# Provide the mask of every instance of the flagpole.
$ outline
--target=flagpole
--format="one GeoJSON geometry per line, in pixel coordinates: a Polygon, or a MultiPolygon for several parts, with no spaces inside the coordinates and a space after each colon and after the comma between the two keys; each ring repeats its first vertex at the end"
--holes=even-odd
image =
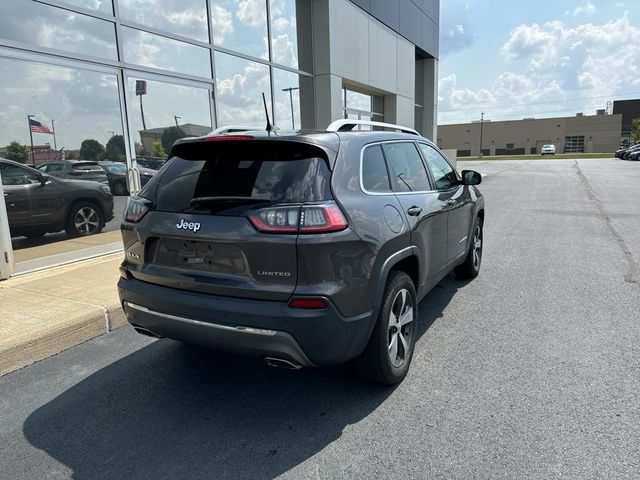
{"type": "Polygon", "coordinates": [[[35,166],[34,151],[33,141],[33,137],[31,128],[31,124],[30,122],[31,118],[35,116],[36,115],[27,115],[30,138],[31,148],[31,157],[32,165],[35,166]]]}
{"type": "Polygon", "coordinates": [[[52,127],[54,139],[54,150],[58,151],[57,150],[56,134],[55,127],[55,120],[52,120],[52,127]]]}

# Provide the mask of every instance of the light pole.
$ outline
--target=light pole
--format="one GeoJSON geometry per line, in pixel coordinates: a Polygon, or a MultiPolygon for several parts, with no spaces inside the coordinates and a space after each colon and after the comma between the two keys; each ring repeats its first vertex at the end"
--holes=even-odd
{"type": "Polygon", "coordinates": [[[484,113],[485,112],[481,113],[480,130],[480,152],[479,156],[482,157],[483,157],[483,127],[484,117],[484,113]]]}
{"type": "Polygon", "coordinates": [[[299,90],[299,87],[290,87],[282,89],[283,92],[289,92],[290,99],[290,103],[292,120],[292,129],[295,129],[294,109],[293,105],[293,101],[292,92],[296,90],[299,90]]]}
{"type": "Polygon", "coordinates": [[[183,117],[177,116],[174,115],[174,119],[176,127],[177,128],[179,128],[178,121],[178,119],[180,119],[183,117]]]}

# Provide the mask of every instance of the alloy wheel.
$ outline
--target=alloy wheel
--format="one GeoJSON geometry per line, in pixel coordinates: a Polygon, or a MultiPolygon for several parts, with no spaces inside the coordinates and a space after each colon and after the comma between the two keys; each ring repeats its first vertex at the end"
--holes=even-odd
{"type": "Polygon", "coordinates": [[[472,244],[473,252],[473,264],[475,269],[479,269],[481,259],[482,251],[482,231],[480,225],[477,225],[474,232],[473,245],[472,244]]]}
{"type": "Polygon", "coordinates": [[[100,226],[100,219],[98,213],[93,207],[85,206],[76,213],[74,220],[74,224],[77,232],[82,235],[88,235],[97,232],[100,226]]]}
{"type": "Polygon", "coordinates": [[[411,295],[407,289],[401,289],[396,295],[393,301],[389,318],[388,337],[388,352],[390,360],[394,367],[399,367],[404,363],[408,356],[414,333],[414,309],[412,304],[411,295]]]}

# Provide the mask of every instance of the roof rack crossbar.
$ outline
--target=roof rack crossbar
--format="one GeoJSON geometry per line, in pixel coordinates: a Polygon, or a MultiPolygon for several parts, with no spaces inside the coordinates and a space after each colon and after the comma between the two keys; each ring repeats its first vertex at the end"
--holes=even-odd
{"type": "Polygon", "coordinates": [[[332,122],[325,130],[329,132],[350,131],[355,127],[359,125],[377,127],[397,130],[401,132],[421,136],[416,130],[406,127],[398,125],[380,122],[364,120],[346,119],[342,119],[332,122]]]}

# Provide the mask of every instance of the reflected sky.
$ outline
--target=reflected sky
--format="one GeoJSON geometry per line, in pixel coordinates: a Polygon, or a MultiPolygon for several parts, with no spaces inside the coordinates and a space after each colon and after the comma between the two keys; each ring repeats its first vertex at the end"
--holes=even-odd
{"type": "Polygon", "coordinates": [[[212,18],[214,43],[223,47],[268,60],[267,25],[266,0],[212,0],[212,18]]]}
{"type": "Polygon", "coordinates": [[[209,43],[206,7],[206,0],[164,0],[160,2],[156,0],[119,0],[118,4],[121,18],[157,29],[192,38],[209,43]]]}
{"type": "MultiPolygon", "coordinates": [[[[33,114],[37,120],[52,128],[51,120],[55,120],[55,125],[58,148],[78,149],[83,139],[92,138],[104,144],[110,138],[112,130],[116,134],[122,134],[116,75],[85,71],[11,59],[0,58],[0,126],[0,147],[14,140],[29,144],[29,132],[27,124],[27,115],[33,114]]],[[[53,143],[53,136],[34,132],[34,144],[53,143]]]]}
{"type": "Polygon", "coordinates": [[[0,37],[16,42],[29,44],[97,57],[102,57],[117,60],[117,53],[115,35],[115,28],[112,23],[67,11],[47,5],[25,0],[0,0],[0,37]]]}

